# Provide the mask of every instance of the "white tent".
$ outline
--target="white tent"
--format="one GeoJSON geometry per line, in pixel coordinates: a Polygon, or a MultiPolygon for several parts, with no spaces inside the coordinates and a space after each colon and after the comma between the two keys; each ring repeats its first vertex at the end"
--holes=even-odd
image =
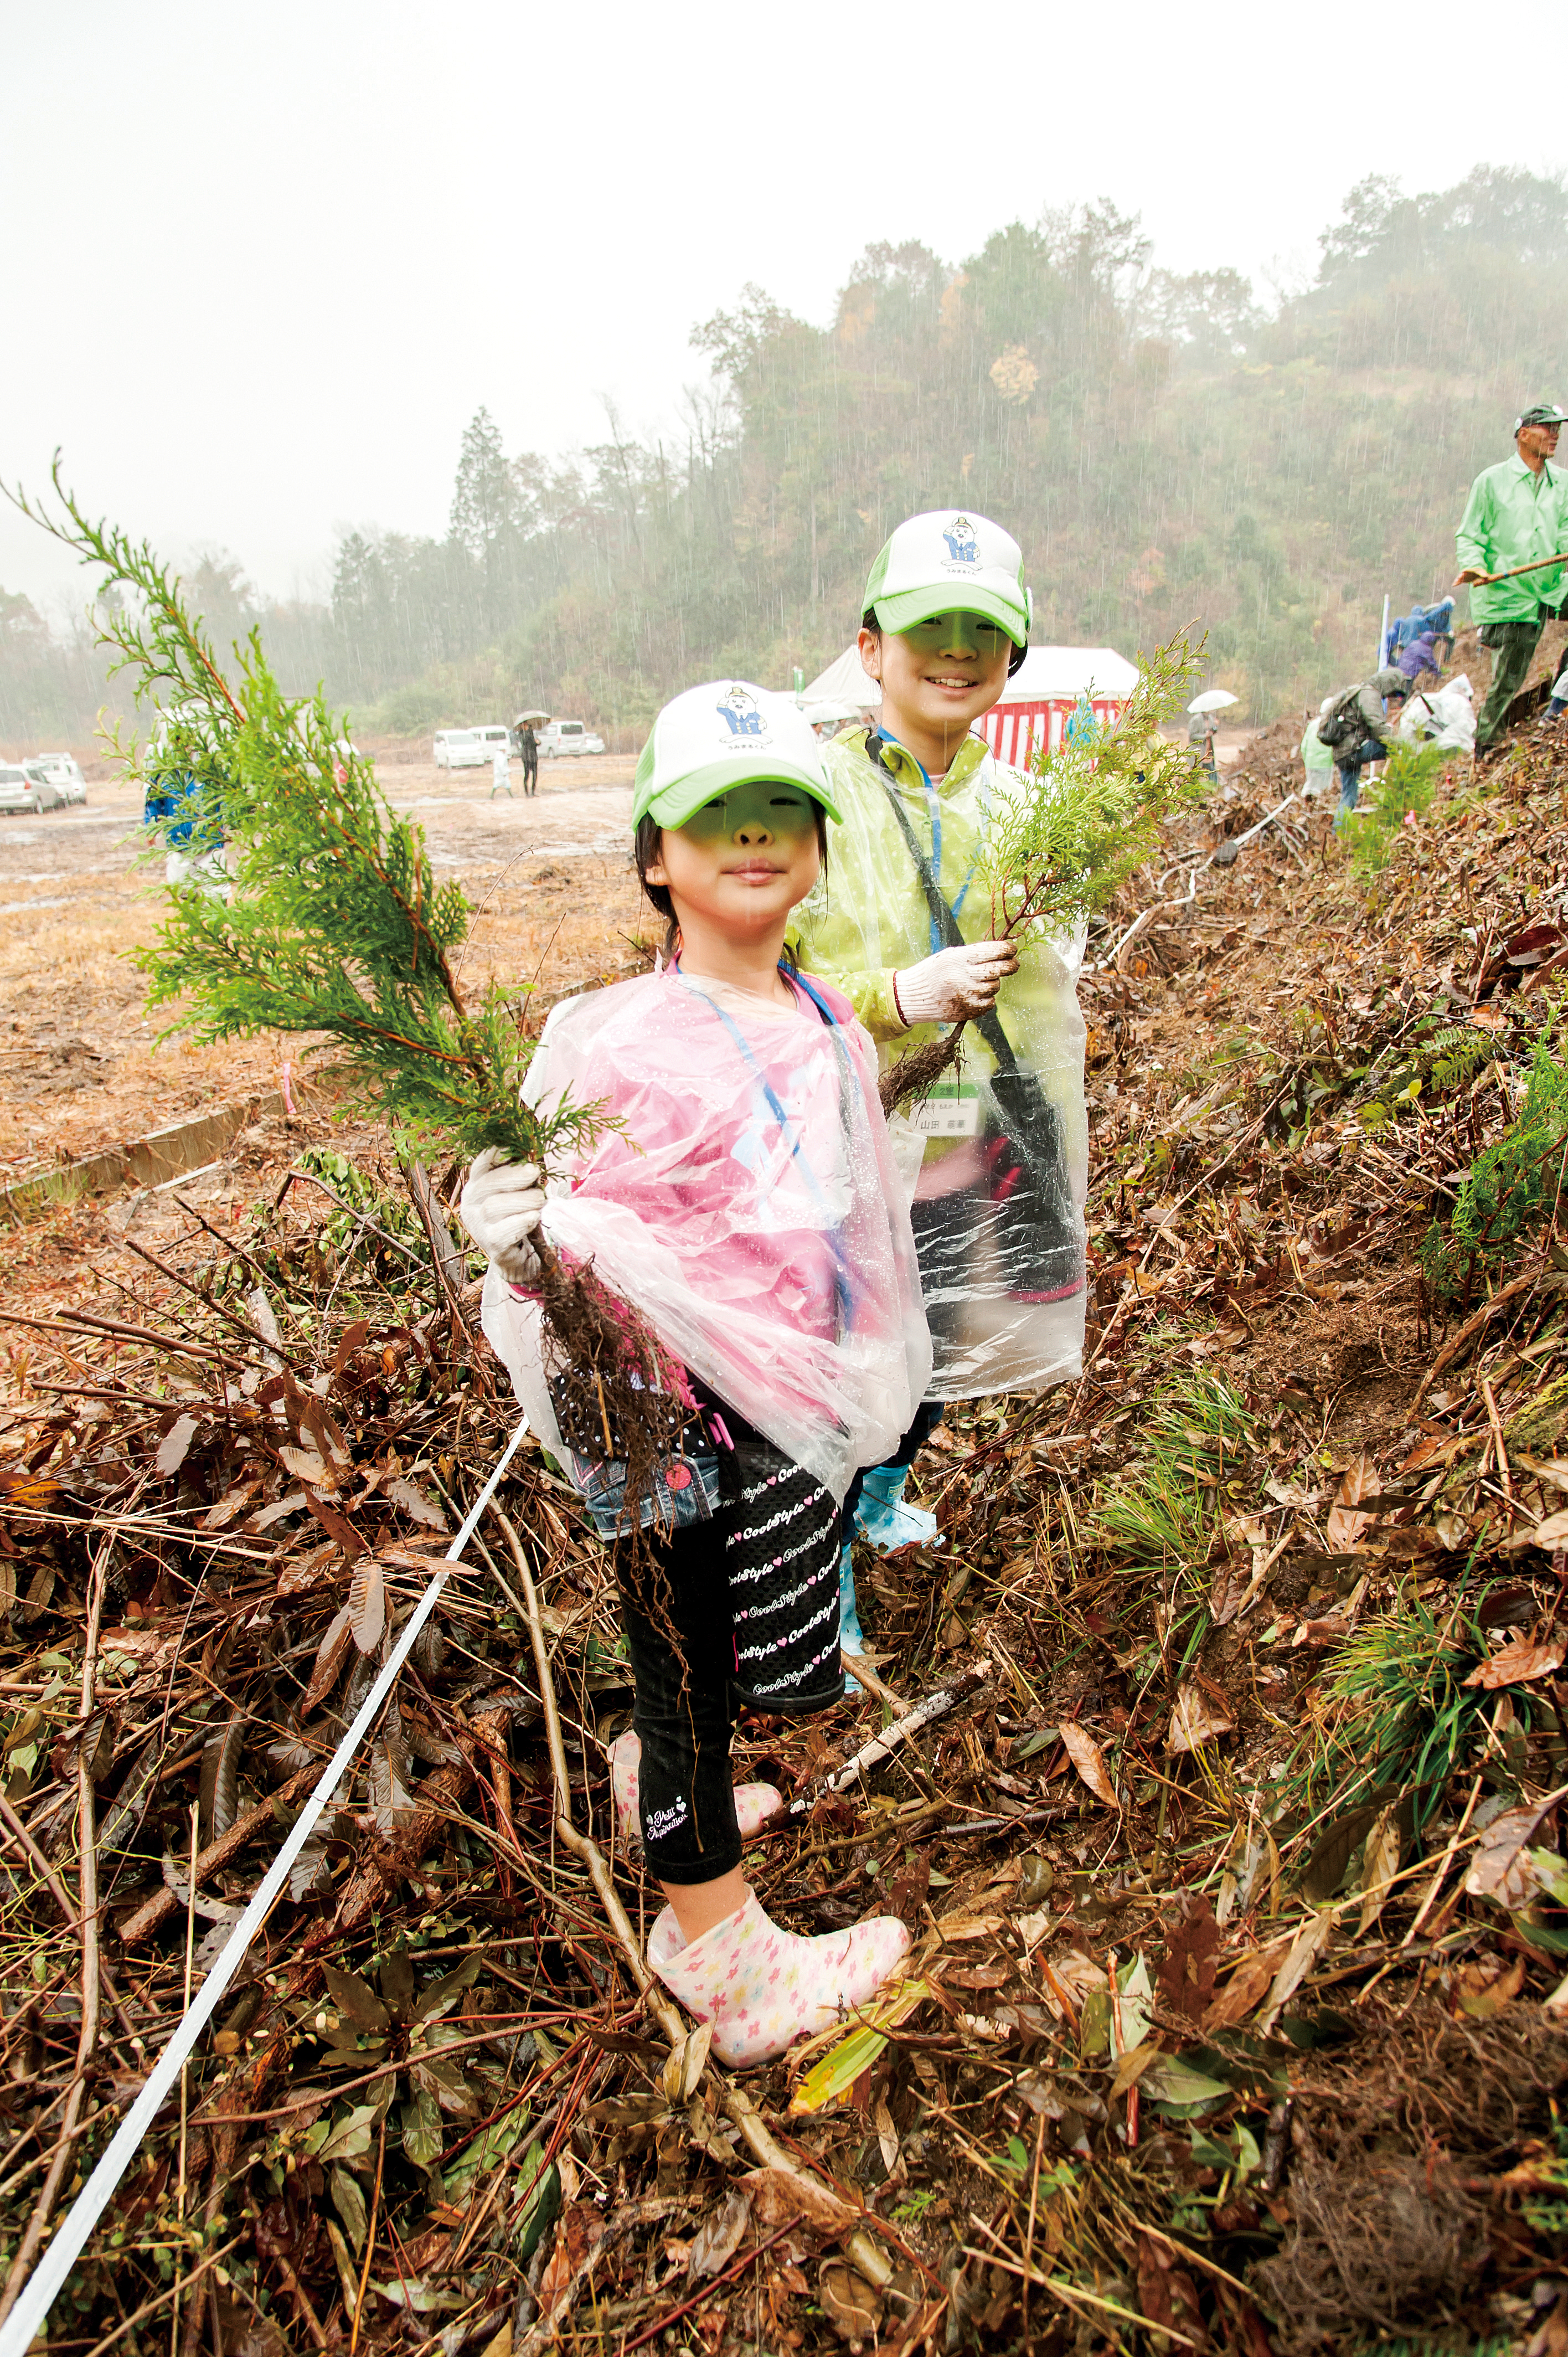
{"type": "Polygon", "coordinates": [[[856,643],[852,643],[840,657],[803,689],[797,700],[804,706],[825,705],[854,706],[855,710],[875,708],[881,701],[881,686],[864,672],[856,643]]]}
{"type": "Polygon", "coordinates": [[[1037,702],[1074,701],[1086,691],[1096,703],[1108,700],[1122,704],[1138,680],[1136,666],[1110,648],[1031,646],[1019,671],[1009,680],[1000,701],[1002,706],[1037,702]]]}
{"type": "MultiPolygon", "coordinates": [[[[1037,741],[1059,747],[1066,723],[1081,696],[1088,695],[1098,719],[1109,723],[1118,718],[1138,677],[1136,667],[1112,648],[1035,647],[1028,649],[1023,664],[1008,682],[997,705],[979,722],[979,730],[1000,759],[1021,763],[1037,741]]],[[[837,705],[874,711],[881,703],[880,687],[862,669],[857,645],[854,644],[805,689],[800,699],[803,705],[837,705]]]]}

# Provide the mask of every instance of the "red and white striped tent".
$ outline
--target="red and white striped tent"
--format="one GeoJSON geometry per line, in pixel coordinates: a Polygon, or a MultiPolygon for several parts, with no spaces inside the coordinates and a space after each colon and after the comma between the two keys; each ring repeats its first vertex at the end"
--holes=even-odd
{"type": "Polygon", "coordinates": [[[1030,647],[1017,673],[1009,680],[1000,701],[977,725],[995,756],[1002,761],[1021,766],[1041,742],[1053,751],[1060,747],[1068,721],[1082,697],[1088,696],[1097,720],[1108,725],[1119,719],[1138,677],[1136,666],[1110,648],[1030,647]]]}
{"type": "MultiPolygon", "coordinates": [[[[1119,718],[1138,676],[1135,665],[1110,648],[1031,647],[1017,673],[1008,682],[1001,699],[977,726],[998,759],[1021,765],[1041,741],[1053,750],[1060,746],[1067,723],[1082,696],[1087,696],[1098,720],[1109,724],[1119,718]]],[[[875,711],[881,701],[880,687],[863,672],[856,645],[852,647],[800,693],[801,705],[875,711]]]]}

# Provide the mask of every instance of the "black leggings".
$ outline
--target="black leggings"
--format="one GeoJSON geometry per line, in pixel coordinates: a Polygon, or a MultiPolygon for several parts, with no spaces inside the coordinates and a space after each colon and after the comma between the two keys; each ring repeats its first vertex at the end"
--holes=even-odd
{"type": "Polygon", "coordinates": [[[816,1478],[791,1462],[725,1407],[720,1413],[736,1448],[720,1454],[723,1501],[716,1513],[655,1540],[656,1571],[631,1573],[621,1546],[622,1620],[636,1682],[634,1725],[640,1739],[639,1801],[645,1856],[658,1880],[684,1885],[715,1880],[739,1864],[742,1853],[730,1771],[730,1742],[740,1705],[792,1716],[822,1710],[843,1697],[839,1632],[838,1566],[843,1511],[816,1478]]]}

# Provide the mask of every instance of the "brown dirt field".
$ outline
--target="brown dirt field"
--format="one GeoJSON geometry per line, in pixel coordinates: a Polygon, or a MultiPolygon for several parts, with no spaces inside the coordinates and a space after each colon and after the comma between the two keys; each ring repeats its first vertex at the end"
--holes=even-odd
{"type": "MultiPolygon", "coordinates": [[[[194,1112],[277,1085],[285,1055],[297,1064],[297,1047],[262,1039],[208,1046],[156,1038],[161,1022],[145,1013],[142,978],[128,957],[158,924],[162,872],[139,865],[138,791],[107,779],[90,784],[87,806],[0,824],[0,1184],[45,1165],[129,1141],[194,1112]]],[[[533,979],[550,995],[627,963],[640,899],[625,855],[633,761],[618,755],[545,766],[539,795],[510,800],[489,800],[488,772],[450,776],[401,747],[378,754],[392,802],[424,823],[438,873],[456,869],[479,907],[468,962],[474,978],[533,979]]]]}

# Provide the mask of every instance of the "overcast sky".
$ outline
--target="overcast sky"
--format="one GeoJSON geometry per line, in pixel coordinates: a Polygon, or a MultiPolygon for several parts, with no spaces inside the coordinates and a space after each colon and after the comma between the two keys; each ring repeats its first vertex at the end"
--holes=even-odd
{"type": "MultiPolygon", "coordinates": [[[[605,394],[635,429],[672,424],[682,387],[703,374],[689,330],[751,281],[818,323],[866,242],[917,238],[957,260],[1005,221],[1103,194],[1141,217],[1163,264],[1306,278],[1348,188],[1375,168],[1416,189],[1451,185],[1478,161],[1556,169],[1552,107],[1466,109],[1463,61],[1477,56],[1474,10],[1435,0],[1420,13],[1420,70],[1411,81],[1386,44],[1368,73],[1369,14],[1348,0],[1303,8],[1028,5],[960,10],[927,0],[764,8],[688,0],[407,5],[407,0],[69,0],[58,12],[0,0],[5,171],[0,174],[0,476],[38,485],[58,443],[82,499],[173,554],[220,545],[274,594],[324,591],[338,526],[444,531],[462,426],[484,403],[511,450],[559,451],[602,436],[605,394]]],[[[48,602],[84,594],[48,542],[6,510],[0,516],[0,585],[48,602]]]]}

